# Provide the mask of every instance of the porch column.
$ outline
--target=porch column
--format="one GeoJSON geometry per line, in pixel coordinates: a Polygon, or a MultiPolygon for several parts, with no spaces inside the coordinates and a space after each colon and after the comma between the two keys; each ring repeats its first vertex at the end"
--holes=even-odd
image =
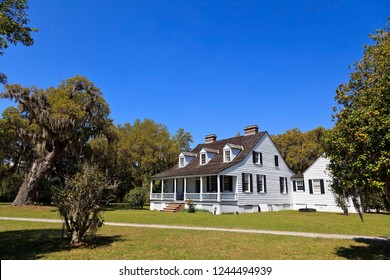
{"type": "Polygon", "coordinates": [[[217,201],[220,202],[221,202],[221,191],[220,184],[221,186],[220,177],[218,174],[217,176],[217,201]]]}
{"type": "Polygon", "coordinates": [[[203,199],[203,178],[204,177],[200,176],[200,200],[202,203],[203,199]]]}
{"type": "Polygon", "coordinates": [[[153,179],[151,179],[150,186],[150,200],[152,200],[153,185],[153,179]]]}
{"type": "Polygon", "coordinates": [[[186,199],[186,195],[187,191],[186,186],[187,188],[187,178],[185,177],[183,178],[184,182],[184,202],[186,199]]]}
{"type": "Polygon", "coordinates": [[[161,185],[161,200],[163,200],[164,186],[164,181],[162,178],[161,185]]]}
{"type": "Polygon", "coordinates": [[[177,195],[176,196],[177,188],[177,178],[172,179],[174,180],[173,184],[174,182],[174,201],[176,201],[177,195]]]}

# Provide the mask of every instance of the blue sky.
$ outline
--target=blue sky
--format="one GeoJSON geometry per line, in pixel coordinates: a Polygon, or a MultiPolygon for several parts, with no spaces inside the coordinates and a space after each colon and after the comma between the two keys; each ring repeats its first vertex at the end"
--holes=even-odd
{"type": "MultiPolygon", "coordinates": [[[[96,84],[102,91],[111,108],[111,116],[117,124],[132,123],[137,119],[150,118],[167,126],[172,133],[182,127],[193,135],[195,144],[203,141],[206,134],[216,133],[220,140],[243,132],[243,126],[255,124],[272,134],[278,134],[295,127],[305,131],[319,126],[332,127],[331,114],[336,89],[339,84],[348,81],[350,71],[347,67],[362,57],[364,44],[371,44],[368,34],[383,26],[390,11],[390,1],[243,1],[140,1],[118,0],[112,1],[90,0],[29,0],[30,26],[39,28],[39,32],[34,34],[35,44],[30,47],[10,47],[0,59],[0,69],[8,75],[9,82],[44,88],[57,85],[63,80],[78,74],[85,76],[96,84]]],[[[10,104],[4,100],[0,100],[0,111],[10,104]]]]}

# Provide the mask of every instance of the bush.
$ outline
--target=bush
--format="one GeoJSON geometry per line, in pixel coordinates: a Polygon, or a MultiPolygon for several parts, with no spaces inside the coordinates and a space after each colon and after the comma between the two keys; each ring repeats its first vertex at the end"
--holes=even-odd
{"type": "Polygon", "coordinates": [[[146,201],[146,193],[144,189],[140,187],[137,187],[135,188],[129,192],[128,199],[130,209],[143,209],[144,204],[146,201]]]}
{"type": "Polygon", "coordinates": [[[188,212],[191,213],[195,213],[195,207],[192,200],[188,199],[186,202],[186,203],[188,207],[188,212]]]}

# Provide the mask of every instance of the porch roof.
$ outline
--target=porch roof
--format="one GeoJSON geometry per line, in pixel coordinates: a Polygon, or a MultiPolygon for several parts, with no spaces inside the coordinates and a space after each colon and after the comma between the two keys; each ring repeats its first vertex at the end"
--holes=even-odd
{"type": "Polygon", "coordinates": [[[240,136],[221,140],[210,143],[197,145],[190,153],[197,154],[204,148],[221,151],[212,158],[207,164],[201,165],[199,161],[196,157],[184,167],[179,167],[177,163],[175,167],[152,176],[153,179],[157,179],[171,177],[196,176],[217,174],[230,167],[242,161],[252,150],[260,140],[267,132],[266,131],[246,136],[240,136]],[[224,162],[222,150],[228,144],[238,145],[243,147],[243,149],[231,162],[224,162]]]}

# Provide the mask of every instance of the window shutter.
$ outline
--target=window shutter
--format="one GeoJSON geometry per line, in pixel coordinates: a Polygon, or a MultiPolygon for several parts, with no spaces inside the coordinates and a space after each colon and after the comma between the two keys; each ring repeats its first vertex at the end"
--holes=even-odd
{"type": "Polygon", "coordinates": [[[303,190],[305,193],[305,181],[303,179],[303,190]]]}
{"type": "Polygon", "coordinates": [[[262,165],[263,164],[262,153],[259,153],[260,157],[260,164],[262,165]]]}
{"type": "Polygon", "coordinates": [[[313,194],[312,180],[309,180],[309,193],[312,194],[313,194]]]}
{"type": "Polygon", "coordinates": [[[279,166],[278,157],[276,154],[274,157],[275,165],[276,167],[279,166]]]}
{"type": "Polygon", "coordinates": [[[324,181],[322,178],[320,181],[320,184],[321,194],[325,194],[324,181]]]}
{"type": "Polygon", "coordinates": [[[288,193],[288,182],[287,178],[284,178],[285,182],[286,193],[288,193]]]}
{"type": "Polygon", "coordinates": [[[252,155],[253,163],[256,163],[256,152],[254,151],[253,150],[252,155]]]}
{"type": "Polygon", "coordinates": [[[264,193],[268,192],[267,191],[266,184],[266,177],[267,176],[263,175],[264,182],[263,180],[264,185],[263,183],[264,193]]]}
{"type": "Polygon", "coordinates": [[[207,182],[207,188],[206,186],[207,192],[210,192],[210,178],[211,177],[207,176],[207,180],[206,184],[207,182]]]}
{"type": "Polygon", "coordinates": [[[245,190],[245,173],[242,173],[242,191],[244,194],[245,190]]]}
{"type": "Polygon", "coordinates": [[[220,192],[224,192],[224,180],[223,175],[220,175],[220,192]]]}
{"type": "Polygon", "coordinates": [[[283,178],[281,177],[279,178],[280,184],[280,193],[283,193],[283,178]]]}
{"type": "Polygon", "coordinates": [[[250,192],[253,192],[253,176],[254,175],[250,174],[250,192]]]}
{"type": "Polygon", "coordinates": [[[296,186],[296,181],[293,180],[293,191],[296,192],[297,191],[296,186]]]}
{"type": "Polygon", "coordinates": [[[257,180],[256,179],[257,183],[257,192],[259,193],[261,191],[260,188],[260,179],[261,181],[260,175],[257,174],[256,176],[257,180]]]}

